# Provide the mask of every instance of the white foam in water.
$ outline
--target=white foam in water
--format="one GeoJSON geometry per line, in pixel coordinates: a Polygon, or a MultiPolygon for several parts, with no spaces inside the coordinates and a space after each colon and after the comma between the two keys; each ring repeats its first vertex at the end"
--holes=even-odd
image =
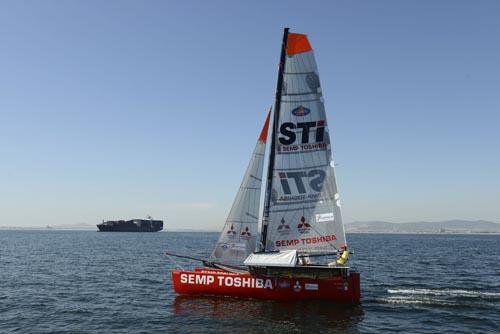
{"type": "Polygon", "coordinates": [[[387,298],[380,300],[385,303],[400,304],[422,304],[426,303],[422,300],[418,300],[405,297],[391,297],[387,298]]]}
{"type": "Polygon", "coordinates": [[[436,305],[451,306],[458,305],[454,302],[438,299],[430,298],[426,297],[414,298],[410,296],[391,296],[380,301],[384,303],[397,304],[408,304],[431,305],[436,305]]]}
{"type": "Polygon", "coordinates": [[[386,291],[390,294],[396,294],[419,295],[444,296],[453,297],[487,297],[500,298],[500,293],[494,292],[486,292],[466,290],[454,289],[393,289],[389,289],[386,291]]]}

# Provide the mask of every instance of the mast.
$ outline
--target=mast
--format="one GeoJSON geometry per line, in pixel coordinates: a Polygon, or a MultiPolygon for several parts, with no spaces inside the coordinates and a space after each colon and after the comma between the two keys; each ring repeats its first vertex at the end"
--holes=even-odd
{"type": "Polygon", "coordinates": [[[270,153],[270,158],[268,166],[266,190],[265,196],[262,229],[261,236],[260,251],[265,251],[265,249],[267,238],[267,233],[269,218],[269,212],[271,199],[272,183],[272,179],[274,167],[275,153],[275,142],[278,123],[279,125],[279,119],[282,94],[283,80],[283,73],[285,69],[287,41],[288,41],[289,28],[284,28],[279,67],[275,100],[275,105],[273,119],[273,125],[271,142],[270,153]]]}

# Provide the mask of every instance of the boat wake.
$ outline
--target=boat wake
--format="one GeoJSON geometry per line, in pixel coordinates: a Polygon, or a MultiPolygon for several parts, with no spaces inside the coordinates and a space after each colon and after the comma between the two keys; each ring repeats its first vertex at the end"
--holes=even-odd
{"type": "Polygon", "coordinates": [[[492,299],[500,298],[500,292],[486,292],[469,290],[451,289],[389,289],[386,291],[390,294],[416,295],[437,296],[454,297],[489,298],[494,298],[492,299]]]}
{"type": "Polygon", "coordinates": [[[491,302],[495,303],[500,300],[500,292],[490,292],[469,290],[457,289],[388,289],[387,292],[390,295],[377,301],[387,304],[400,304],[429,306],[456,307],[464,307],[475,306],[486,307],[491,302]]]}

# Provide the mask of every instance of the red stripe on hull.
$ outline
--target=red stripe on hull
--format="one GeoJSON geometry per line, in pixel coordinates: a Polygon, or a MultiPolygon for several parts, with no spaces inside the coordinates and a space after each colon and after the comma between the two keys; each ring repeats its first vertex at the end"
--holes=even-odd
{"type": "Polygon", "coordinates": [[[249,274],[236,274],[217,269],[197,268],[193,271],[172,271],[172,278],[175,292],[182,294],[224,295],[273,300],[304,300],[313,299],[329,300],[340,303],[360,304],[360,274],[352,271],[347,278],[337,277],[316,279],[256,276],[249,274]]]}

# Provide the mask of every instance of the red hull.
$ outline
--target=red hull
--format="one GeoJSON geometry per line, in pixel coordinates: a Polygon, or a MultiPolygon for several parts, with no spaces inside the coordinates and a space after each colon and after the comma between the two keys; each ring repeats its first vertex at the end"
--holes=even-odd
{"type": "Polygon", "coordinates": [[[172,278],[175,292],[182,294],[224,295],[273,300],[306,300],[310,299],[323,300],[329,300],[340,303],[360,304],[360,274],[352,271],[345,279],[340,276],[317,279],[257,276],[249,274],[237,274],[215,269],[197,268],[193,271],[172,271],[172,278]]]}

